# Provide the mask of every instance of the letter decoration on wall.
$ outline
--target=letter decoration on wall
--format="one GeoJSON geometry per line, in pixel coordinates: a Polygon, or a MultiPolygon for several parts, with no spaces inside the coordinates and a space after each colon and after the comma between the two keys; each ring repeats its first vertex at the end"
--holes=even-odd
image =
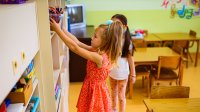
{"type": "Polygon", "coordinates": [[[200,15],[200,6],[198,10],[199,11],[194,11],[194,14],[192,15],[196,16],[200,15]]]}
{"type": "Polygon", "coordinates": [[[193,15],[193,10],[195,9],[186,9],[185,15],[186,19],[191,19],[193,15]]]}
{"type": "Polygon", "coordinates": [[[167,8],[168,8],[169,5],[171,9],[170,12],[171,15],[169,16],[172,18],[174,18],[177,13],[179,17],[182,18],[190,19],[194,16],[196,16],[200,15],[200,0],[163,0],[162,5],[160,6],[167,8]],[[195,7],[190,8],[186,8],[189,6],[189,3],[195,6],[195,7]],[[177,6],[182,6],[180,10],[179,7],[177,10],[177,6]]]}
{"type": "Polygon", "coordinates": [[[175,16],[177,11],[176,6],[176,4],[172,4],[171,7],[171,16],[169,17],[174,18],[175,16]]]}
{"type": "Polygon", "coordinates": [[[177,3],[181,3],[182,1],[183,0],[178,0],[177,3]]]}
{"type": "Polygon", "coordinates": [[[200,15],[200,1],[198,0],[191,0],[191,5],[192,3],[195,7],[196,5],[196,10],[195,10],[193,15],[196,16],[200,15]]]}
{"type": "Polygon", "coordinates": [[[187,6],[183,5],[182,10],[179,10],[177,11],[178,15],[182,18],[185,14],[185,7],[187,6]]]}
{"type": "Polygon", "coordinates": [[[168,7],[169,1],[170,0],[164,0],[161,6],[164,6],[166,9],[168,7]]]}
{"type": "Polygon", "coordinates": [[[187,19],[191,19],[193,15],[193,9],[186,9],[186,7],[187,6],[183,5],[182,10],[178,10],[177,13],[178,14],[180,18],[184,18],[185,17],[187,19]]]}

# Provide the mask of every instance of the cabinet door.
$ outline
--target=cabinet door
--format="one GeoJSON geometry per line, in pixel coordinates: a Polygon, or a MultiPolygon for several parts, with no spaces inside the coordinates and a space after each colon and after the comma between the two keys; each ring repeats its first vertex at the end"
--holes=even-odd
{"type": "Polygon", "coordinates": [[[0,45],[0,92],[0,103],[1,103],[10,91],[21,76],[23,72],[38,51],[39,48],[38,43],[37,18],[36,20],[36,7],[35,2],[31,1],[33,2],[28,2],[24,4],[12,5],[0,5],[0,40],[1,38],[0,45]],[[16,62],[17,66],[14,70],[13,66],[13,62],[16,62]],[[22,58],[22,54],[24,54],[24,58],[22,58]]]}

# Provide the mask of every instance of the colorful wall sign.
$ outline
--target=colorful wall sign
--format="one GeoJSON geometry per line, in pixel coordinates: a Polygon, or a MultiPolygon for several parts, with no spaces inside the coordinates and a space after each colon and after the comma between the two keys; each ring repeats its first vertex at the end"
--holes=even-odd
{"type": "Polygon", "coordinates": [[[199,16],[200,14],[200,0],[163,0],[161,7],[168,8],[169,6],[171,10],[171,14],[170,17],[173,18],[174,18],[176,14],[181,18],[191,19],[194,16],[199,16]]]}

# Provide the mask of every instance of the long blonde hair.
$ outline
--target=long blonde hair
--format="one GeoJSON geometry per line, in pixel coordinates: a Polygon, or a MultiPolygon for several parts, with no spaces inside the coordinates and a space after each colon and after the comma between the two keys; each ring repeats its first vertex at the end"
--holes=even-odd
{"type": "Polygon", "coordinates": [[[110,25],[101,24],[97,29],[103,28],[103,32],[101,36],[102,40],[102,43],[99,49],[102,51],[105,51],[107,53],[108,57],[111,62],[111,64],[117,64],[118,57],[121,55],[122,47],[121,48],[122,44],[123,28],[123,26],[121,22],[117,21],[114,22],[110,25]]]}

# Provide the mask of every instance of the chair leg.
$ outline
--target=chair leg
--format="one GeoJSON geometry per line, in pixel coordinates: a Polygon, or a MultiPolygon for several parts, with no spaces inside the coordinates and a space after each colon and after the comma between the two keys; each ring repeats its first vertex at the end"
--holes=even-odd
{"type": "Polygon", "coordinates": [[[147,82],[147,96],[149,99],[150,89],[150,80],[149,76],[146,76],[147,82]]]}
{"type": "Polygon", "coordinates": [[[143,75],[142,77],[142,86],[144,89],[144,79],[145,79],[143,75]]]}
{"type": "MultiPolygon", "coordinates": [[[[193,60],[191,55],[189,51],[189,49],[186,49],[187,56],[187,60],[189,57],[192,63],[193,63],[193,60]]],[[[188,61],[189,63],[188,59],[186,63],[186,68],[188,68],[188,61]]]]}
{"type": "Polygon", "coordinates": [[[186,68],[188,68],[188,60],[186,63],[186,68]]]}
{"type": "Polygon", "coordinates": [[[193,60],[191,55],[189,51],[188,50],[188,54],[192,63],[193,63],[193,60]]]}
{"type": "Polygon", "coordinates": [[[147,112],[153,112],[153,109],[149,110],[148,108],[146,111],[147,112]]]}

